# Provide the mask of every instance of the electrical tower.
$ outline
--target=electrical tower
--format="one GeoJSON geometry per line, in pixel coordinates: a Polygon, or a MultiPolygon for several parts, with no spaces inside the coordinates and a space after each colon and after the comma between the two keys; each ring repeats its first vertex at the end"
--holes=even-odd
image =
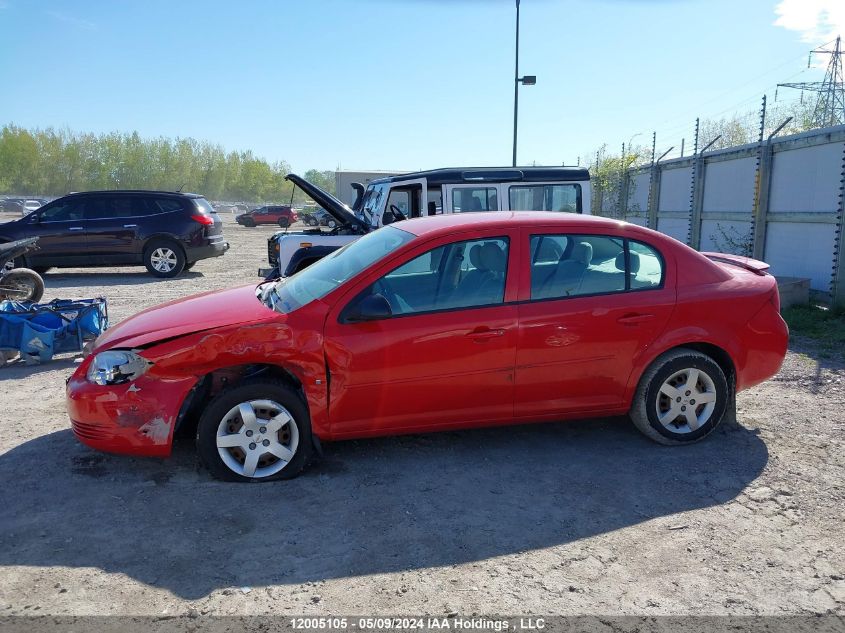
{"type": "Polygon", "coordinates": [[[814,109],[812,123],[814,127],[826,127],[845,124],[845,83],[843,83],[843,65],[842,58],[845,53],[841,49],[841,36],[836,38],[833,50],[823,47],[812,50],[808,62],[808,68],[812,60],[812,54],[826,54],[831,56],[823,81],[819,82],[789,83],[778,84],[778,87],[796,88],[804,91],[820,93],[814,109]]]}

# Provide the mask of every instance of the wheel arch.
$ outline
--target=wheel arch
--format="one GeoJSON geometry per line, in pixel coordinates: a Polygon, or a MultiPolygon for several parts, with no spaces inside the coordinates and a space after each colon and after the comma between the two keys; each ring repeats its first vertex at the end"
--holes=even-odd
{"type": "Polygon", "coordinates": [[[733,357],[727,349],[712,342],[692,339],[687,341],[676,341],[658,350],[652,348],[652,353],[646,357],[634,368],[628,382],[626,401],[628,407],[632,406],[634,395],[643,376],[658,358],[669,352],[680,349],[689,349],[706,355],[714,360],[722,370],[727,380],[729,389],[733,393],[736,389],[737,372],[736,363],[733,357]]]}
{"type": "Polygon", "coordinates": [[[142,253],[145,253],[150,244],[151,243],[157,240],[164,240],[173,242],[181,248],[183,252],[183,255],[186,254],[185,246],[181,239],[174,234],[164,233],[155,233],[143,239],[142,253]]]}
{"type": "Polygon", "coordinates": [[[310,415],[310,407],[301,381],[294,372],[282,366],[265,363],[250,363],[216,368],[201,377],[185,398],[181,406],[174,429],[174,434],[183,437],[193,436],[196,432],[198,422],[203,410],[210,400],[224,389],[247,379],[262,377],[276,380],[293,390],[299,396],[310,415]]]}

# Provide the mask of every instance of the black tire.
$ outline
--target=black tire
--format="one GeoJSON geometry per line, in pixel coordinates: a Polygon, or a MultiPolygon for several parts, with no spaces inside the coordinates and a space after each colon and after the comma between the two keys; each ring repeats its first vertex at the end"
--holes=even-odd
{"type": "Polygon", "coordinates": [[[278,220],[278,225],[282,228],[287,228],[290,226],[290,222],[288,218],[283,217],[278,220]]]}
{"type": "MultiPolygon", "coordinates": [[[[198,423],[196,441],[197,449],[200,460],[213,476],[221,480],[240,482],[260,482],[290,479],[297,476],[310,462],[313,450],[313,442],[308,411],[300,395],[282,383],[264,379],[247,381],[225,390],[213,398],[203,412],[198,423]],[[239,404],[262,400],[270,401],[286,410],[291,419],[278,432],[278,438],[283,445],[286,431],[288,446],[293,446],[294,431],[297,439],[292,458],[276,472],[262,476],[246,476],[230,468],[221,456],[217,446],[218,428],[239,404]],[[295,429],[289,427],[292,423],[295,429]]],[[[245,462],[245,451],[236,446],[227,452],[233,464],[243,466],[245,462]]],[[[256,418],[260,423],[262,415],[271,415],[270,409],[255,408],[256,418]]],[[[243,429],[243,419],[237,413],[233,423],[243,429]]],[[[283,460],[279,460],[259,468],[267,468],[271,471],[283,460]]],[[[265,452],[260,459],[276,460],[265,452]]],[[[231,434],[238,432],[238,428],[230,427],[231,434]]],[[[261,437],[256,433],[256,439],[261,437]]]]}
{"type": "Polygon", "coordinates": [[[252,228],[256,226],[256,222],[254,220],[248,219],[250,220],[244,220],[243,222],[243,226],[248,228],[252,228]]]}
{"type": "Polygon", "coordinates": [[[645,435],[656,442],[666,445],[690,444],[699,441],[708,435],[722,422],[728,409],[730,392],[727,380],[721,367],[709,356],[687,348],[679,348],[665,353],[656,359],[644,373],[639,383],[629,415],[635,426],[645,435]],[[670,392],[675,387],[666,382],[678,376],[676,386],[685,387],[690,378],[690,369],[699,371],[695,391],[715,392],[715,401],[711,410],[707,413],[708,404],[696,402],[694,390],[680,389],[675,399],[661,392],[665,382],[670,392]],[[703,422],[693,420],[686,422],[688,409],[699,419],[706,415],[703,422]],[[673,422],[669,420],[676,406],[679,410],[673,422]],[[659,418],[662,412],[666,417],[666,424],[661,423],[659,418]],[[698,428],[692,427],[694,421],[698,428]]]}
{"type": "Polygon", "coordinates": [[[186,259],[182,247],[172,240],[158,239],[151,241],[144,250],[143,260],[148,272],[155,277],[164,278],[173,278],[180,274],[185,267],[186,259]]]}
{"type": "Polygon", "coordinates": [[[36,302],[40,301],[44,294],[45,289],[44,282],[40,275],[33,270],[25,268],[15,268],[0,277],[0,300],[8,298],[18,301],[31,301],[36,302]],[[7,294],[7,292],[1,289],[5,287],[19,287],[21,292],[25,292],[25,295],[15,292],[7,294]]]}

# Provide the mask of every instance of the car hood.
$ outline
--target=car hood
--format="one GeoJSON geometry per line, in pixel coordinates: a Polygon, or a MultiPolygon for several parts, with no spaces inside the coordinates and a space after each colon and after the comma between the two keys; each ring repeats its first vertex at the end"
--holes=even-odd
{"type": "Polygon", "coordinates": [[[354,214],[351,208],[332,195],[313,184],[295,174],[286,174],[285,179],[291,182],[301,189],[308,195],[341,224],[354,227],[364,232],[368,232],[371,228],[354,214]]]}
{"type": "Polygon", "coordinates": [[[254,322],[279,315],[259,301],[256,296],[256,284],[196,295],[162,304],[143,311],[109,329],[96,340],[94,352],[116,347],[131,348],[144,347],[160,341],[215,328],[254,322]]]}

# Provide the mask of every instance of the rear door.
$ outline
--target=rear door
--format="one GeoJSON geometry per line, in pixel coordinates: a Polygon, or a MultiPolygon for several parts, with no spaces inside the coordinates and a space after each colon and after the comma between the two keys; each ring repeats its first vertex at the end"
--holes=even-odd
{"type": "Polygon", "coordinates": [[[615,409],[624,404],[624,394],[635,358],[642,354],[666,326],[676,300],[674,271],[657,250],[645,244],[610,235],[560,234],[523,230],[523,244],[529,248],[528,265],[523,267],[519,311],[519,340],[517,349],[515,411],[518,417],[539,417],[571,412],[615,409]],[[558,262],[550,261],[559,253],[558,262]]]}
{"type": "Polygon", "coordinates": [[[88,250],[94,264],[128,264],[140,261],[139,233],[139,225],[148,213],[144,198],[129,194],[111,194],[113,195],[93,196],[86,202],[85,210],[88,250]]]}
{"type": "Polygon", "coordinates": [[[508,206],[502,207],[509,210],[536,211],[550,211],[576,213],[584,213],[585,192],[585,186],[589,183],[560,183],[536,182],[534,183],[516,183],[502,185],[504,195],[502,202],[508,206]]]}

